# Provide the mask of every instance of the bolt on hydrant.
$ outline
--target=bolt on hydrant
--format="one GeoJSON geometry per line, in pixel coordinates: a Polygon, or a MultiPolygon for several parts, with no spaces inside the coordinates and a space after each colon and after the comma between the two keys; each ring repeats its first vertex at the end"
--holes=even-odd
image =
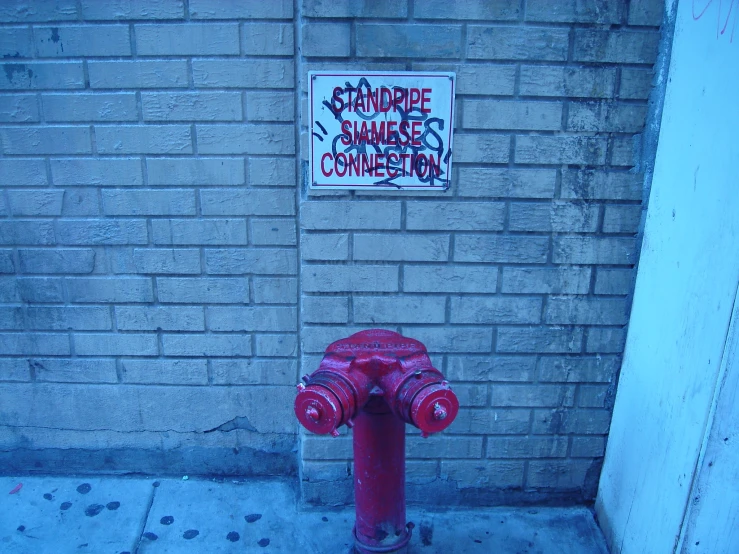
{"type": "Polygon", "coordinates": [[[405,422],[420,428],[422,437],[445,430],[457,416],[459,402],[441,372],[434,368],[422,343],[391,331],[373,329],[360,332],[330,344],[317,370],[298,385],[298,394],[295,401],[295,412],[301,424],[312,433],[338,435],[338,428],[344,424],[353,429],[354,477],[356,523],[353,531],[356,551],[360,554],[398,552],[410,542],[413,523],[406,523],[405,486],[405,422]]]}

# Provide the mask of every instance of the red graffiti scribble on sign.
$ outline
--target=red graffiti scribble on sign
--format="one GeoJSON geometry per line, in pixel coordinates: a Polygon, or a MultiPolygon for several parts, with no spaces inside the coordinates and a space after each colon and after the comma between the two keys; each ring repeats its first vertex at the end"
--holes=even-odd
{"type": "Polygon", "coordinates": [[[696,21],[702,18],[708,11],[711,6],[718,4],[718,11],[716,17],[716,27],[717,39],[726,33],[733,12],[733,22],[729,39],[732,44],[739,17],[739,0],[729,0],[728,10],[724,17],[724,0],[719,0],[717,4],[714,0],[692,0],[692,18],[696,21]],[[737,11],[734,10],[735,4],[737,5],[737,11]],[[702,8],[696,9],[702,4],[702,8]]]}

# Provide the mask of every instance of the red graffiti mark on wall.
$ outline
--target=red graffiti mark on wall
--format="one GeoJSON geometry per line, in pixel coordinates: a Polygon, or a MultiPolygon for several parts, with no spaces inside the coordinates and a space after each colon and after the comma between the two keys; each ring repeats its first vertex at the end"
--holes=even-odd
{"type": "Polygon", "coordinates": [[[733,42],[734,35],[736,30],[739,19],[739,0],[728,0],[728,2],[721,0],[716,1],[714,0],[692,0],[692,16],[695,21],[699,20],[706,15],[711,6],[718,6],[718,10],[716,16],[716,33],[717,39],[725,34],[729,26],[733,16],[733,23],[731,23],[731,32],[729,36],[730,43],[733,42]],[[728,3],[728,10],[725,10],[725,3],[728,3]],[[735,10],[735,4],[737,9],[735,10]]]}

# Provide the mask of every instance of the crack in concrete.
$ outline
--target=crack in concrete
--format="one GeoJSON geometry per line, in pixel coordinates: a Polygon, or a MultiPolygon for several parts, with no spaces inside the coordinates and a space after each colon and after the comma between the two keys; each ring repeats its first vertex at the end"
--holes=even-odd
{"type": "Polygon", "coordinates": [[[134,554],[138,554],[140,549],[146,527],[150,513],[155,497],[156,493],[159,483],[155,482],[152,487],[151,493],[144,516],[143,516],[141,524],[139,530],[138,538],[132,550],[134,554]]]}

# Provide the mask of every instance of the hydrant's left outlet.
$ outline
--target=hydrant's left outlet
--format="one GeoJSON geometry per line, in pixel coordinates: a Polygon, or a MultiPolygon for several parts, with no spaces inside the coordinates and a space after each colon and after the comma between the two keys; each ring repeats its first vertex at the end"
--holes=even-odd
{"type": "Polygon", "coordinates": [[[445,429],[454,421],[459,409],[458,399],[441,373],[433,367],[423,344],[391,331],[371,329],[330,344],[318,369],[312,374],[303,378],[295,403],[295,413],[302,425],[312,433],[338,435],[338,428],[344,424],[354,428],[354,473],[356,520],[354,531],[355,549],[357,553],[398,552],[408,544],[414,524],[405,522],[405,422],[418,427],[424,437],[445,429]]]}

